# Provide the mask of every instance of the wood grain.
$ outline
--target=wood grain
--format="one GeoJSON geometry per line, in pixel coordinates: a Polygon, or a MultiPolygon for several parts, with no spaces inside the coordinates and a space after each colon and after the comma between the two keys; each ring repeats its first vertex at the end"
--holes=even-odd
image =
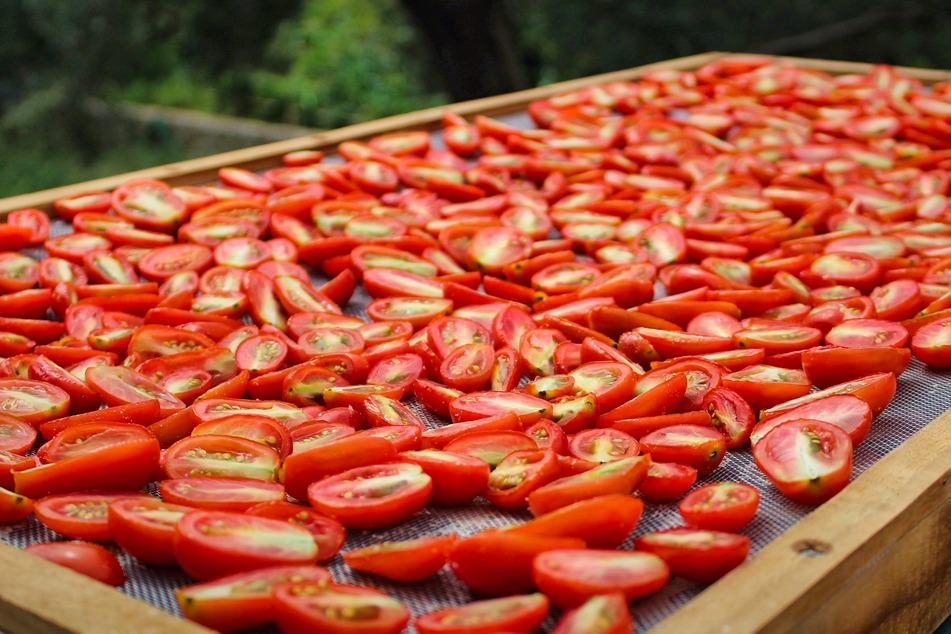
{"type": "Polygon", "coordinates": [[[877,629],[900,632],[931,632],[951,611],[951,412],[945,413],[867,470],[837,496],[815,510],[742,565],[650,631],[654,634],[738,632],[868,632],[877,629]]]}
{"type": "Polygon", "coordinates": [[[116,589],[8,545],[0,545],[0,569],[2,576],[0,583],[0,628],[12,634],[169,634],[209,634],[211,630],[181,619],[155,607],[125,595],[116,589]]]}

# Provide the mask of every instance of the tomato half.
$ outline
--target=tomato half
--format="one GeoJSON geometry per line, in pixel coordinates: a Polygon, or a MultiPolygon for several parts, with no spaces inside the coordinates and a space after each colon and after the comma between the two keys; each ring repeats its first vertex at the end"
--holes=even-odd
{"type": "Polygon", "coordinates": [[[343,559],[350,567],[363,572],[372,573],[394,581],[410,582],[421,581],[434,575],[446,564],[449,550],[456,539],[455,534],[441,536],[423,537],[405,541],[384,542],[348,551],[343,554],[343,559]]]}
{"type": "Polygon", "coordinates": [[[704,485],[689,493],[680,503],[678,508],[681,515],[688,524],[701,529],[732,532],[736,532],[748,524],[753,519],[759,506],[760,494],[756,488],[747,484],[735,482],[719,482],[704,485]]]}
{"type": "Polygon", "coordinates": [[[396,600],[377,590],[362,586],[336,584],[295,582],[279,584],[275,588],[272,595],[276,621],[283,632],[325,632],[329,634],[397,634],[403,630],[410,620],[409,610],[396,600]]]}
{"type": "Polygon", "coordinates": [[[59,565],[66,567],[103,583],[114,586],[120,586],[125,583],[126,577],[121,565],[113,554],[98,544],[77,541],[67,542],[42,542],[31,544],[25,547],[25,551],[59,565]]]}
{"type": "Polygon", "coordinates": [[[533,578],[537,587],[557,605],[563,608],[577,607],[594,596],[619,591],[630,601],[653,594],[665,586],[671,574],[668,565],[657,555],[644,552],[627,552],[615,550],[573,550],[567,549],[540,553],[533,562],[533,578]]]}
{"type": "Polygon", "coordinates": [[[144,563],[160,566],[170,566],[176,564],[173,546],[175,527],[179,519],[194,508],[163,502],[155,498],[144,496],[116,498],[108,503],[107,514],[108,528],[113,541],[125,551],[144,563]]]}
{"type": "Polygon", "coordinates": [[[295,565],[314,564],[317,556],[317,547],[311,534],[304,528],[273,519],[223,511],[198,510],[184,515],[177,524],[174,540],[174,551],[180,566],[191,576],[200,580],[277,565],[295,565]]]}
{"type": "Polygon", "coordinates": [[[544,594],[536,593],[529,595],[521,595],[476,601],[460,606],[440,609],[420,615],[415,621],[414,625],[421,634],[470,634],[500,632],[532,632],[539,627],[547,615],[549,608],[549,600],[544,594]]]}
{"type": "Polygon", "coordinates": [[[745,561],[750,549],[751,541],[747,536],[731,533],[684,528],[672,528],[651,533],[635,538],[634,543],[636,549],[656,554],[668,564],[672,573],[688,580],[703,583],[712,583],[745,561]]]}

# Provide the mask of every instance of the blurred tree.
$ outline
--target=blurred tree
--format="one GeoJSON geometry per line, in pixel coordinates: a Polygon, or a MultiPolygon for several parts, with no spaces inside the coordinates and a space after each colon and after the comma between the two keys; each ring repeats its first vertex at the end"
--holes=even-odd
{"type": "Polygon", "coordinates": [[[401,4],[411,15],[433,52],[436,64],[436,70],[454,102],[488,95],[509,92],[530,87],[529,78],[518,45],[518,32],[512,20],[508,4],[502,0],[401,0],[401,4]]]}

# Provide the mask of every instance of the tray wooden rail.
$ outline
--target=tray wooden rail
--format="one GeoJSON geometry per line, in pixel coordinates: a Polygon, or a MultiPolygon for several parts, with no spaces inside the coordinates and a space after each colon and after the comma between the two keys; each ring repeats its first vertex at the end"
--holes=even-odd
{"type": "MultiPolygon", "coordinates": [[[[712,632],[931,632],[951,613],[951,410],[942,415],[856,478],[844,491],[808,515],[740,566],[650,631],[660,634],[712,632]]],[[[0,543],[0,628],[9,632],[86,634],[174,632],[185,634],[209,631],[77,574],[29,556],[15,548],[0,543]]],[[[54,199],[84,191],[110,189],[131,178],[160,178],[177,185],[206,183],[215,180],[218,168],[233,164],[256,170],[276,166],[284,153],[305,149],[332,149],[341,142],[403,129],[434,129],[446,107],[437,107],[293,139],[0,200],[0,217],[14,209],[33,206],[49,211],[54,199]]],[[[660,69],[691,70],[729,54],[712,52],[453,105],[451,109],[465,116],[483,114],[491,116],[523,110],[530,101],[576,88],[610,81],[638,79],[645,71],[660,69]]],[[[869,72],[870,64],[810,59],[776,57],[806,67],[838,74],[869,72]]],[[[951,72],[901,67],[901,72],[926,82],[951,80],[951,72]]]]}

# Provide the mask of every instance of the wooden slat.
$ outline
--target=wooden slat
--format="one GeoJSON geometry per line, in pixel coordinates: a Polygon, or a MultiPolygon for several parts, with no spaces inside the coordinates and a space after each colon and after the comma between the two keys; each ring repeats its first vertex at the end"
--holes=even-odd
{"type": "Polygon", "coordinates": [[[479,114],[491,116],[522,110],[532,100],[548,97],[573,89],[606,82],[636,79],[649,70],[668,68],[685,70],[695,68],[722,57],[723,53],[706,53],[594,76],[552,84],[522,91],[406,113],[301,137],[101,178],[81,183],[15,196],[0,200],[0,215],[15,209],[37,207],[48,211],[53,200],[82,192],[96,190],[111,190],[126,181],[135,178],[154,178],[164,180],[174,185],[199,184],[215,181],[219,167],[240,166],[254,171],[276,166],[284,153],[306,149],[334,150],[344,140],[363,139],[387,132],[406,129],[432,129],[438,125],[444,110],[450,109],[464,116],[479,114]]]}
{"type": "Polygon", "coordinates": [[[727,576],[651,630],[652,634],[744,632],[869,632],[879,627],[888,632],[930,632],[951,613],[951,424],[951,412],[945,413],[867,470],[837,496],[819,507],[727,576]]]}
{"type": "Polygon", "coordinates": [[[11,634],[134,634],[210,634],[211,630],[178,618],[171,614],[136,599],[126,596],[116,589],[7,545],[0,544],[0,629],[11,634]]]}

